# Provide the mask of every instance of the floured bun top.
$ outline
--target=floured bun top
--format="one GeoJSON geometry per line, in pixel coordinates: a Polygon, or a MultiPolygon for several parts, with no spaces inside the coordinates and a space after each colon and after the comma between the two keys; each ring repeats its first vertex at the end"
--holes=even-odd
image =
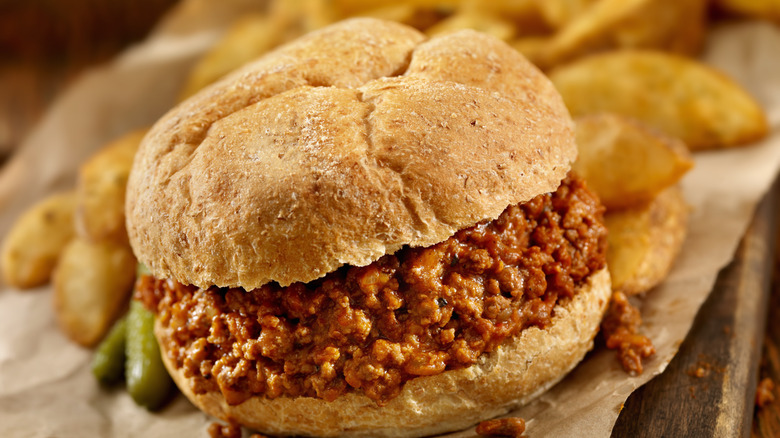
{"type": "Polygon", "coordinates": [[[372,19],[351,19],[307,35],[260,58],[177,106],[156,123],[144,140],[134,162],[127,189],[127,227],[133,249],[155,276],[198,286],[255,288],[274,280],[283,285],[314,280],[346,264],[362,267],[406,245],[426,246],[445,240],[458,230],[498,216],[508,206],[556,189],[576,155],[572,123],[562,100],[548,80],[521,55],[500,40],[469,30],[429,39],[411,27],[372,19]]]}

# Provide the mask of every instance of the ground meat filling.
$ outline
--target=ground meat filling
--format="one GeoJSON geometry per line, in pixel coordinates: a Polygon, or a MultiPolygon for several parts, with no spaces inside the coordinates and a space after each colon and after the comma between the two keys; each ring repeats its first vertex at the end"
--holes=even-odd
{"type": "Polygon", "coordinates": [[[405,248],[364,267],[346,266],[314,282],[283,287],[272,283],[251,291],[214,287],[207,290],[143,276],[137,286],[137,297],[156,313],[163,328],[162,340],[170,360],[188,377],[194,378],[193,392],[221,391],[229,404],[236,405],[253,396],[306,396],[332,400],[346,392],[358,390],[382,405],[399,394],[406,380],[473,365],[481,354],[495,350],[504,340],[531,326],[543,328],[549,324],[556,305],[570,300],[590,274],[605,267],[606,230],[602,222],[603,207],[581,181],[569,176],[556,192],[539,196],[526,203],[509,207],[495,220],[462,230],[446,241],[427,248],[405,248]]]}

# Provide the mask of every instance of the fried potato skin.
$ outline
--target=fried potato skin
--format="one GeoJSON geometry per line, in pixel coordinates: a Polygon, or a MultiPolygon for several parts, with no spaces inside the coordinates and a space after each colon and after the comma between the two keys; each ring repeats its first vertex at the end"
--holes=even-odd
{"type": "Polygon", "coordinates": [[[73,221],[77,195],[71,191],[52,195],[35,204],[19,217],[3,241],[1,257],[3,279],[7,284],[22,289],[31,288],[45,284],[49,281],[62,250],[75,235],[73,221]]]}
{"type": "Polygon", "coordinates": [[[610,212],[605,215],[605,222],[609,231],[607,261],[612,278],[613,291],[622,292],[628,295],[637,295],[648,291],[660,283],[668,274],[683,244],[687,231],[688,207],[678,186],[672,186],[661,193],[650,203],[642,207],[610,212]]]}
{"type": "Polygon", "coordinates": [[[549,76],[562,96],[573,116],[609,112],[633,117],[670,136],[680,138],[692,151],[731,147],[751,143],[768,135],[768,123],[764,112],[756,100],[728,77],[708,66],[694,60],[658,51],[622,50],[591,56],[553,70],[549,76]]]}
{"type": "Polygon", "coordinates": [[[55,315],[62,331],[72,340],[85,347],[93,347],[107,333],[114,321],[127,306],[135,279],[136,261],[130,247],[106,241],[94,243],[84,239],[76,238],[69,243],[62,253],[53,278],[55,315]]]}
{"type": "Polygon", "coordinates": [[[106,240],[121,244],[128,242],[125,226],[124,206],[126,185],[135,154],[147,130],[141,129],[123,136],[101,149],[80,167],[77,188],[77,201],[75,223],[79,236],[94,242],[106,240]]]}
{"type": "Polygon", "coordinates": [[[627,117],[608,113],[580,117],[576,121],[575,133],[579,152],[577,161],[573,165],[573,170],[587,181],[590,188],[594,190],[608,210],[624,209],[649,203],[663,190],[679,181],[687,171],[693,167],[694,162],[686,146],[680,140],[665,136],[635,120],[627,117]]]}

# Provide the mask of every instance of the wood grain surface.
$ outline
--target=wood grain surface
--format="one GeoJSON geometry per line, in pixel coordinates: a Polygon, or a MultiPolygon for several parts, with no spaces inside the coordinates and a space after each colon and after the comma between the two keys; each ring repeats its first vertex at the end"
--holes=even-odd
{"type": "Polygon", "coordinates": [[[626,403],[613,430],[612,437],[745,437],[750,435],[755,403],[755,396],[762,342],[764,338],[775,257],[777,228],[778,184],[775,183],[769,194],[759,207],[752,223],[737,251],[733,262],[721,271],[713,291],[698,313],[691,331],[665,372],[632,394],[626,403]]]}
{"type": "Polygon", "coordinates": [[[38,120],[57,94],[86,68],[108,60],[128,45],[144,37],[163,13],[174,4],[177,0],[27,0],[0,0],[0,92],[0,164],[8,157],[38,120]]]}
{"type": "MultiPolygon", "coordinates": [[[[757,408],[753,418],[751,434],[752,438],[780,437],[780,244],[776,243],[776,254],[774,268],[772,272],[773,284],[768,309],[767,326],[763,346],[762,358],[760,362],[760,372],[759,381],[768,378],[775,385],[771,392],[775,400],[761,408],[757,408]]],[[[780,195],[777,190],[769,195],[777,199],[780,195]]],[[[780,242],[780,232],[774,241],[780,242]]]]}
{"type": "MultiPolygon", "coordinates": [[[[775,389],[776,401],[754,413],[754,394],[761,364],[761,376],[767,376],[780,383],[780,309],[780,289],[776,282],[772,294],[772,275],[780,267],[775,260],[778,197],[780,192],[776,183],[770,194],[762,204],[732,263],[720,275],[715,289],[701,310],[690,334],[680,347],[680,351],[664,373],[637,391],[629,398],[613,431],[613,437],[752,436],[757,438],[780,437],[780,393],[775,389]],[[770,323],[765,332],[768,311],[770,323]]],[[[0,51],[8,55],[0,59],[0,143],[0,163],[11,154],[58,94],[83,70],[108,59],[129,44],[143,37],[174,0],[119,1],[79,0],[64,2],[53,0],[0,2],[0,51]]]]}

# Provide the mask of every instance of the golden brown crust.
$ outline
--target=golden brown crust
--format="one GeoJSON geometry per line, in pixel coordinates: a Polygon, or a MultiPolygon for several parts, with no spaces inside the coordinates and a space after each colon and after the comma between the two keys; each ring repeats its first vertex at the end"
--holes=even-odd
{"type": "Polygon", "coordinates": [[[605,222],[609,231],[609,249],[607,257],[615,291],[619,291],[629,295],[637,295],[648,291],[662,282],[667,276],[684,243],[688,228],[689,208],[683,195],[682,187],[678,184],[665,188],[650,202],[643,206],[608,212],[605,216],[605,222]]]}
{"type": "Polygon", "coordinates": [[[468,30],[422,43],[424,36],[410,27],[371,19],[354,19],[331,26],[274,51],[183,103],[158,122],[144,141],[133,168],[127,196],[128,232],[135,252],[156,276],[201,286],[237,286],[252,289],[273,280],[283,285],[316,279],[344,264],[362,266],[405,245],[425,246],[444,240],[458,230],[498,216],[506,207],[555,189],[576,155],[570,118],[552,85],[520,55],[501,42],[468,30]]]}
{"type": "Polygon", "coordinates": [[[269,399],[255,397],[237,406],[228,406],[219,392],[196,395],[192,393],[188,380],[167,361],[167,354],[162,355],[172,376],[187,397],[202,410],[221,419],[237,421],[244,425],[267,433],[288,435],[397,437],[430,435],[465,428],[481,420],[504,414],[514,407],[524,404],[556,383],[574,367],[591,347],[611,292],[608,272],[604,269],[593,275],[572,301],[564,306],[557,306],[551,326],[544,330],[529,328],[494,352],[482,356],[477,364],[467,368],[445,372],[439,375],[417,378],[407,382],[401,394],[382,408],[361,393],[350,393],[331,402],[306,397],[269,399]]]}

